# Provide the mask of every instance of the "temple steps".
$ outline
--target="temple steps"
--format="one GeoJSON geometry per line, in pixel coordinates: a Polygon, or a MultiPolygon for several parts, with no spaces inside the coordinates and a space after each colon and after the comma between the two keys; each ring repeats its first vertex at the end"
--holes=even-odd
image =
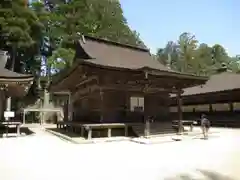
{"type": "MultiPolygon", "coordinates": [[[[168,134],[175,133],[176,131],[172,126],[171,122],[153,122],[155,123],[151,123],[150,128],[150,135],[157,135],[168,134]]],[[[144,136],[144,135],[145,124],[143,123],[137,123],[135,124],[131,124],[130,126],[133,132],[133,136],[135,136],[139,137],[144,136]]]]}
{"type": "Polygon", "coordinates": [[[132,131],[131,134],[132,136],[139,137],[144,136],[144,134],[145,124],[141,123],[137,123],[135,124],[131,124],[130,127],[132,131]]]}

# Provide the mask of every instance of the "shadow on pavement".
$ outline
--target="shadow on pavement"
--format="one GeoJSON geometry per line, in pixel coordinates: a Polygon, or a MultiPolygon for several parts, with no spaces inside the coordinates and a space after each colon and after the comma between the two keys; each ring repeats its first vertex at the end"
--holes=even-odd
{"type": "Polygon", "coordinates": [[[201,136],[197,137],[192,138],[195,139],[208,140],[214,138],[219,138],[221,136],[217,135],[212,135],[210,136],[206,139],[201,136]]]}
{"type": "Polygon", "coordinates": [[[223,175],[217,172],[213,172],[205,170],[196,170],[196,172],[197,172],[202,176],[200,177],[193,177],[192,175],[185,173],[187,174],[179,174],[173,177],[163,179],[166,180],[237,180],[230,177],[223,175]]]}
{"type": "Polygon", "coordinates": [[[62,129],[56,128],[46,128],[49,130],[62,134],[71,138],[74,138],[81,137],[80,133],[76,133],[69,131],[71,132],[62,129]]]}
{"type": "MultiPolygon", "coordinates": [[[[23,133],[25,137],[26,136],[32,135],[35,133],[33,132],[28,128],[26,127],[21,127],[20,131],[22,136],[23,133]]],[[[7,138],[12,138],[16,137],[16,128],[8,128],[8,134],[7,138]]],[[[6,135],[6,128],[4,127],[0,127],[0,138],[3,138],[4,136],[5,133],[6,135]]]]}

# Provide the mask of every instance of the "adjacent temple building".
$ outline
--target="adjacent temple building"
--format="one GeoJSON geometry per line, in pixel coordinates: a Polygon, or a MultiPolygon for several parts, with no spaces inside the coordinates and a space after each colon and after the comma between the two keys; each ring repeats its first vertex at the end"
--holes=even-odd
{"type": "MultiPolygon", "coordinates": [[[[208,81],[204,84],[189,88],[184,89],[184,93],[182,94],[183,106],[183,119],[188,120],[196,120],[200,118],[200,114],[206,114],[209,118],[211,120],[211,124],[215,126],[229,126],[231,127],[236,126],[240,126],[239,116],[240,104],[240,75],[229,71],[224,63],[221,68],[217,69],[216,73],[210,77],[208,81]]],[[[170,108],[172,119],[176,118],[178,115],[177,104],[176,102],[177,98],[176,96],[172,96],[170,108]]]]}
{"type": "Polygon", "coordinates": [[[181,97],[184,88],[186,88],[204,84],[208,78],[173,71],[159,63],[157,60],[153,59],[148,49],[145,49],[97,38],[87,36],[83,36],[76,44],[76,54],[74,60],[74,65],[69,69],[65,70],[54,77],[50,89],[51,93],[63,93],[70,94],[67,110],[65,116],[65,120],[80,123],[97,123],[101,124],[108,123],[143,123],[148,117],[153,117],[154,121],[160,123],[166,120],[172,125],[168,118],[169,114],[170,94],[175,94],[177,98],[178,110],[178,115],[179,125],[181,125],[182,115],[181,107],[182,105],[181,97]]]}
{"type": "MultiPolygon", "coordinates": [[[[5,68],[6,64],[8,59],[7,52],[3,51],[0,51],[0,100],[0,116],[3,121],[4,117],[4,112],[6,109],[7,108],[6,105],[7,98],[12,97],[22,97],[27,94],[28,91],[33,81],[33,76],[31,75],[22,74],[14,72],[5,68]]],[[[10,109],[9,109],[7,110],[12,110],[10,109]]]]}

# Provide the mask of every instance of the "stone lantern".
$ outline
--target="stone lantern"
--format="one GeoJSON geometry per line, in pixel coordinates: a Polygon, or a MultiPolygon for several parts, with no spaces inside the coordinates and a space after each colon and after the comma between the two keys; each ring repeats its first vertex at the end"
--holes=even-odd
{"type": "Polygon", "coordinates": [[[5,68],[7,61],[9,57],[8,53],[9,52],[5,51],[0,50],[0,67],[4,67],[5,68]]]}

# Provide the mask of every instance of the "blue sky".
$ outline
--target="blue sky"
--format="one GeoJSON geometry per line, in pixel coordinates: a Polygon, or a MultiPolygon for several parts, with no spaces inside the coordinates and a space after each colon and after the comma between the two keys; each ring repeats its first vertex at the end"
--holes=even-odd
{"type": "Polygon", "coordinates": [[[180,34],[184,32],[189,32],[195,35],[197,39],[200,43],[206,43],[210,45],[216,44],[220,44],[225,47],[230,56],[234,56],[240,53],[240,0],[120,0],[125,15],[131,28],[139,32],[141,36],[141,38],[154,54],[159,47],[164,47],[169,40],[177,40],[180,34]]]}

